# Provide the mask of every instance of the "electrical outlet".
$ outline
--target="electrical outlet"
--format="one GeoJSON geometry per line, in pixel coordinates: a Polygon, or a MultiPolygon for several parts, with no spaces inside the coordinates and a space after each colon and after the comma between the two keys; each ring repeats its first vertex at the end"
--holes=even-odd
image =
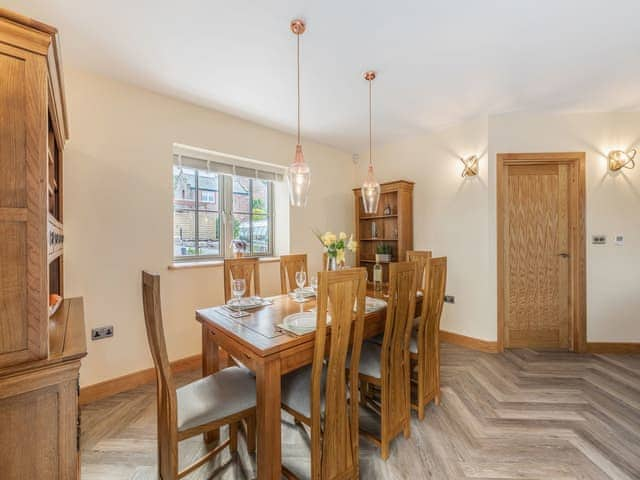
{"type": "Polygon", "coordinates": [[[446,303],[455,304],[455,296],[449,295],[445,295],[444,298],[444,302],[446,303]]]}
{"type": "Polygon", "coordinates": [[[114,333],[114,326],[104,326],[102,327],[93,328],[91,332],[91,341],[101,340],[105,338],[112,337],[114,333]]]}
{"type": "Polygon", "coordinates": [[[615,245],[618,246],[624,246],[624,238],[623,234],[617,234],[615,237],[615,245]]]}
{"type": "Polygon", "coordinates": [[[592,245],[606,245],[607,241],[607,239],[606,235],[592,235],[592,245]]]}

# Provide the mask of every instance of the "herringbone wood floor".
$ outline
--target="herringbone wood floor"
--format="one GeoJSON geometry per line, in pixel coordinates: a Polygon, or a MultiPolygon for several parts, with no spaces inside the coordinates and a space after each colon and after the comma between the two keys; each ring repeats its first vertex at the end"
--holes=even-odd
{"type": "MultiPolygon", "coordinates": [[[[369,480],[410,478],[457,479],[640,479],[640,355],[585,355],[514,350],[499,354],[485,354],[446,344],[442,348],[443,397],[441,407],[429,406],[425,422],[419,422],[414,414],[410,439],[398,438],[388,462],[381,461],[375,449],[363,440],[361,454],[361,477],[369,480]]],[[[82,457],[82,476],[83,480],[156,479],[155,386],[149,385],[92,404],[83,408],[82,457]]],[[[234,479],[255,478],[254,459],[247,455],[241,439],[239,459],[232,461],[226,452],[220,459],[186,477],[192,479],[234,479]]],[[[306,436],[286,419],[283,428],[283,454],[288,458],[301,457],[306,436]]],[[[181,443],[181,465],[187,464],[205,450],[200,437],[181,443]]],[[[197,377],[195,372],[178,376],[181,383],[197,377]]]]}

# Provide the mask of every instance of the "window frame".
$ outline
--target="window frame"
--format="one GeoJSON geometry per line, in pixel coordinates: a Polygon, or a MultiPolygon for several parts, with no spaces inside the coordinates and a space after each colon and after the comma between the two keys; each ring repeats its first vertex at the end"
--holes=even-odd
{"type": "Polygon", "coordinates": [[[233,219],[234,215],[245,215],[249,217],[249,246],[247,256],[264,257],[269,257],[274,255],[274,232],[275,218],[274,207],[275,209],[274,195],[275,189],[273,181],[264,180],[257,178],[238,176],[231,176],[225,175],[225,190],[230,191],[228,202],[228,215],[227,222],[230,226],[226,233],[230,233],[229,240],[227,247],[226,258],[231,258],[233,253],[230,243],[233,236],[233,219]],[[256,180],[265,182],[267,189],[268,204],[266,217],[268,221],[268,248],[266,253],[254,253],[253,248],[253,219],[254,215],[253,210],[253,185],[256,180]],[[244,178],[249,180],[249,191],[248,212],[234,212],[233,205],[233,182],[235,178],[244,178]]]}
{"type": "MultiPolygon", "coordinates": [[[[248,213],[236,213],[240,215],[247,215],[249,219],[249,245],[247,255],[258,257],[269,257],[274,255],[275,243],[275,203],[274,198],[276,189],[274,185],[274,181],[215,172],[211,173],[218,176],[218,210],[200,210],[201,192],[199,185],[200,172],[206,172],[204,168],[188,167],[195,171],[195,190],[194,209],[187,209],[194,217],[194,224],[196,251],[200,250],[200,213],[217,213],[220,227],[219,232],[219,255],[202,254],[186,255],[175,255],[175,227],[176,199],[175,188],[173,194],[173,237],[172,254],[174,263],[203,262],[232,258],[233,254],[231,243],[233,236],[233,184],[234,178],[245,178],[250,180],[248,213]],[[268,201],[266,218],[268,223],[268,247],[266,253],[253,253],[253,184],[255,180],[264,181],[266,185],[268,201]]],[[[172,169],[177,166],[173,161],[172,169]]]]}

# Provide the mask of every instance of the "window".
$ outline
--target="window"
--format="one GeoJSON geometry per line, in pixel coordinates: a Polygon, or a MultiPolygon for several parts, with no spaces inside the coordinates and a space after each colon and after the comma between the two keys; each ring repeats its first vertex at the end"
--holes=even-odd
{"type": "Polygon", "coordinates": [[[268,170],[262,170],[266,164],[255,162],[255,166],[247,159],[240,160],[235,157],[174,145],[173,185],[174,193],[174,219],[173,248],[175,261],[221,258],[231,256],[231,241],[237,239],[244,240],[247,245],[246,255],[263,256],[274,255],[274,183],[283,179],[282,168],[274,166],[268,170]]]}
{"type": "Polygon", "coordinates": [[[252,255],[269,255],[272,251],[271,247],[272,215],[272,205],[271,198],[273,190],[271,182],[243,177],[233,177],[233,199],[232,203],[233,239],[242,239],[248,244],[247,252],[252,255]]]}

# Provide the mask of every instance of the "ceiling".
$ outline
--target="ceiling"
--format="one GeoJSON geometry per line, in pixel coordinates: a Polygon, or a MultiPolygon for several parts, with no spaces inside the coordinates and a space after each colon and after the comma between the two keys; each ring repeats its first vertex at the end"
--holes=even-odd
{"type": "Polygon", "coordinates": [[[312,1],[290,0],[113,0],[105,1],[69,0],[5,0],[3,6],[57,26],[61,32],[65,64],[90,70],[158,92],[206,106],[288,132],[296,131],[295,37],[289,30],[290,19],[300,16],[307,21],[307,31],[302,38],[302,136],[355,153],[367,144],[367,85],[361,73],[370,68],[379,71],[374,84],[374,125],[376,142],[389,142],[405,136],[436,130],[479,115],[519,111],[567,112],[637,110],[640,106],[640,38],[637,25],[640,12],[639,0],[321,0],[312,1]]]}

